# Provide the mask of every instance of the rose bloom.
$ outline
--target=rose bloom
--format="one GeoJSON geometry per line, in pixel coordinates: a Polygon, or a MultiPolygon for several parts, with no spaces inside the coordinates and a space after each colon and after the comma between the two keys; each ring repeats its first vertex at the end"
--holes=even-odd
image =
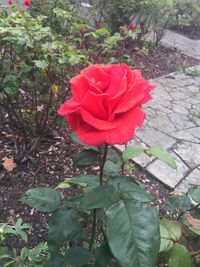
{"type": "Polygon", "coordinates": [[[129,30],[134,31],[136,28],[137,27],[133,24],[132,24],[129,26],[129,30]]]}
{"type": "Polygon", "coordinates": [[[29,0],[24,0],[24,4],[28,6],[31,6],[32,4],[33,3],[29,0]]]}
{"type": "Polygon", "coordinates": [[[6,2],[10,5],[14,4],[13,3],[13,0],[9,0],[6,2]]]}
{"type": "Polygon", "coordinates": [[[93,146],[105,144],[125,144],[134,137],[135,129],[141,127],[145,118],[145,114],[141,107],[145,103],[152,99],[149,93],[155,86],[151,85],[148,81],[143,78],[139,70],[131,70],[126,64],[110,65],[96,64],[98,65],[92,65],[82,70],[79,75],[70,80],[73,97],[65,103],[61,105],[58,111],[58,115],[65,116],[69,124],[79,137],[84,143],[93,146]]]}

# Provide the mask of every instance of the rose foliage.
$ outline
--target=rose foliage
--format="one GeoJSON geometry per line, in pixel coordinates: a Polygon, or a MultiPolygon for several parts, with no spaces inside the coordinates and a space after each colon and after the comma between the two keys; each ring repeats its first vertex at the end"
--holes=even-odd
{"type": "Polygon", "coordinates": [[[60,107],[58,113],[63,116],[65,116],[69,124],[83,142],[89,145],[116,144],[124,144],[133,138],[136,128],[142,126],[145,116],[145,114],[141,106],[151,99],[149,92],[155,87],[142,77],[141,72],[137,70],[131,70],[126,64],[112,65],[103,65],[92,65],[81,71],[81,74],[71,79],[71,84],[73,97],[60,107]]]}

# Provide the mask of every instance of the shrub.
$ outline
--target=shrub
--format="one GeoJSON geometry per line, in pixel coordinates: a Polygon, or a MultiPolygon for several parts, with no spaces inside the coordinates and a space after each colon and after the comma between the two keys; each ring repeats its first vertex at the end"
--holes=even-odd
{"type": "Polygon", "coordinates": [[[197,0],[185,0],[181,1],[177,1],[176,6],[176,14],[177,24],[182,27],[187,26],[195,26],[199,27],[200,25],[200,2],[197,0]]]}
{"type": "Polygon", "coordinates": [[[109,1],[93,1],[93,4],[98,11],[100,20],[103,18],[108,24],[113,32],[119,31],[119,28],[124,25],[129,25],[133,19],[135,23],[139,27],[141,31],[138,37],[140,39],[152,29],[155,31],[155,44],[159,43],[160,40],[164,34],[164,30],[172,24],[174,23],[175,9],[174,1],[172,0],[139,0],[133,0],[129,1],[125,0],[121,1],[107,0],[109,1]]]}
{"type": "Polygon", "coordinates": [[[13,7],[7,13],[7,8],[2,7],[0,11],[0,54],[1,58],[0,73],[0,90],[1,106],[9,116],[11,126],[14,134],[16,127],[20,131],[26,144],[26,148],[18,159],[26,158],[27,154],[33,150],[41,137],[47,136],[55,127],[58,120],[56,112],[58,105],[65,99],[68,92],[64,89],[68,86],[67,80],[74,74],[76,64],[84,63],[86,58],[76,46],[76,39],[73,40],[73,29],[76,35],[77,30],[74,24],[70,25],[70,30],[71,34],[69,38],[59,35],[48,26],[45,25],[46,17],[40,16],[33,18],[29,13],[13,7]]]}

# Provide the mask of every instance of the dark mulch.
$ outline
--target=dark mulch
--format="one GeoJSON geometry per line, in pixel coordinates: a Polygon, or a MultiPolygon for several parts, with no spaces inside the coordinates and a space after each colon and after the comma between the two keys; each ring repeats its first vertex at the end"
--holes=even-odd
{"type": "MultiPolygon", "coordinates": [[[[34,187],[55,187],[60,182],[67,177],[71,177],[76,173],[81,171],[73,168],[72,158],[76,155],[80,147],[72,142],[65,129],[58,132],[53,132],[51,137],[43,141],[27,163],[22,165],[18,165],[13,171],[9,172],[3,168],[1,159],[6,156],[14,156],[15,150],[12,134],[7,123],[7,117],[0,117],[0,222],[7,222],[13,224],[19,216],[26,222],[33,224],[33,229],[29,234],[28,246],[32,247],[37,243],[45,239],[47,231],[47,224],[49,220],[49,215],[41,213],[23,204],[20,200],[24,192],[28,189],[34,187]]],[[[199,64],[199,61],[180,54],[176,51],[161,47],[152,49],[147,56],[133,53],[129,54],[134,60],[134,65],[141,69],[145,78],[153,78],[173,72],[177,69],[179,65],[184,64],[189,66],[199,64]]],[[[169,190],[142,170],[134,170],[137,179],[145,184],[147,191],[153,194],[158,200],[158,206],[169,192],[169,190]]],[[[62,191],[63,196],[68,197],[76,196],[80,190],[74,189],[62,191]]],[[[14,243],[19,247],[23,244],[14,239],[14,243]]],[[[129,171],[132,175],[133,171],[129,171]]]]}
{"type": "Polygon", "coordinates": [[[177,70],[180,65],[184,65],[188,66],[199,65],[200,61],[193,58],[188,57],[180,53],[175,49],[171,49],[161,46],[150,50],[148,56],[143,55],[139,54],[134,54],[133,56],[133,60],[137,68],[141,69],[143,74],[146,79],[151,79],[177,71],[177,70]]]}
{"type": "Polygon", "coordinates": [[[172,30],[176,32],[186,36],[187,37],[191,39],[198,40],[200,40],[200,26],[196,26],[192,25],[188,26],[184,26],[182,27],[178,25],[176,25],[171,28],[171,30],[172,30]]]}

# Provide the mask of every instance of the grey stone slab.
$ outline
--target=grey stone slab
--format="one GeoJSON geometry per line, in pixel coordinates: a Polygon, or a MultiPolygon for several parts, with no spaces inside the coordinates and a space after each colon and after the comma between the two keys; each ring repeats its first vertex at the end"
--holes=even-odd
{"type": "Polygon", "coordinates": [[[193,169],[200,165],[200,144],[196,144],[183,141],[175,146],[177,147],[173,149],[191,169],[193,169]]]}
{"type": "Polygon", "coordinates": [[[169,115],[169,114],[173,115],[173,113],[165,112],[164,113],[162,109],[161,113],[160,111],[157,111],[157,116],[153,118],[152,119],[149,115],[147,121],[149,127],[152,128],[162,131],[168,134],[177,130],[177,129],[172,121],[170,120],[169,115]]]}
{"type": "Polygon", "coordinates": [[[200,139],[195,135],[199,133],[198,132],[194,134],[193,135],[193,130],[195,133],[195,129],[198,129],[198,127],[194,127],[196,128],[182,130],[172,133],[171,135],[175,138],[179,140],[184,140],[189,142],[193,142],[198,144],[200,141],[200,139]]]}
{"type": "Polygon", "coordinates": [[[178,130],[190,128],[194,127],[197,125],[193,122],[195,121],[190,120],[190,118],[188,118],[188,117],[178,113],[173,113],[171,114],[172,113],[168,114],[169,117],[171,122],[173,123],[174,127],[178,130]]]}
{"type": "Polygon", "coordinates": [[[197,138],[199,141],[200,143],[200,127],[196,127],[194,128],[188,129],[186,132],[197,138]]]}
{"type": "Polygon", "coordinates": [[[172,48],[172,47],[177,49],[181,51],[186,55],[193,57],[197,59],[200,59],[200,40],[193,40],[172,31],[168,30],[167,30],[165,35],[161,42],[164,45],[172,48]]]}
{"type": "Polygon", "coordinates": [[[189,171],[189,168],[185,165],[183,161],[180,160],[180,159],[175,153],[171,152],[170,154],[172,155],[176,162],[177,166],[177,170],[175,170],[169,167],[168,165],[157,159],[146,168],[149,173],[150,173],[158,179],[163,183],[173,188],[178,184],[189,171]]]}
{"type": "Polygon", "coordinates": [[[153,146],[162,147],[163,149],[167,149],[173,146],[173,144],[175,144],[176,140],[171,137],[170,137],[166,134],[159,131],[155,129],[147,127],[143,127],[143,128],[138,130],[136,135],[146,144],[149,146],[153,146]]]}
{"type": "Polygon", "coordinates": [[[186,192],[188,188],[192,185],[200,185],[200,169],[197,168],[195,169],[182,181],[178,185],[175,189],[178,191],[185,192],[186,192]]]}

